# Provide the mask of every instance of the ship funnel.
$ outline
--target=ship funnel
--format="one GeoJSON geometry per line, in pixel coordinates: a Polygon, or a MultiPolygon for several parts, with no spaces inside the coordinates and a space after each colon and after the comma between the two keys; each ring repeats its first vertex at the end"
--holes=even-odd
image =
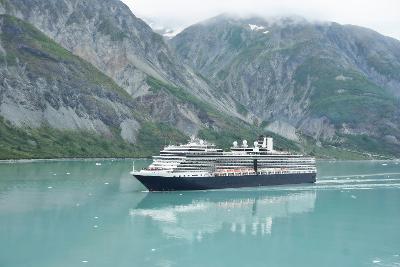
{"type": "Polygon", "coordinates": [[[265,137],[263,137],[263,140],[262,147],[265,148],[267,147],[267,138],[265,137]]]}
{"type": "Polygon", "coordinates": [[[267,138],[266,139],[266,147],[268,151],[273,151],[273,138],[269,137],[267,138]]]}
{"type": "Polygon", "coordinates": [[[243,140],[242,145],[243,143],[243,147],[247,147],[247,140],[243,140]]]}
{"type": "Polygon", "coordinates": [[[237,147],[238,146],[238,142],[236,141],[233,142],[233,147],[237,147]]]}

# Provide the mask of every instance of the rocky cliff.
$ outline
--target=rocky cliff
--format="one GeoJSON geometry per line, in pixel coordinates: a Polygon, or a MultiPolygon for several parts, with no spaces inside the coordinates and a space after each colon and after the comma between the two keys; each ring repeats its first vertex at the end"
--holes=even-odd
{"type": "MultiPolygon", "coordinates": [[[[159,139],[163,136],[182,141],[184,137],[168,127],[163,129],[166,133],[160,133],[160,127],[151,123],[149,114],[141,110],[139,105],[133,101],[132,97],[111,79],[87,62],[60,46],[31,25],[14,17],[7,15],[0,15],[0,127],[0,158],[80,156],[117,156],[148,155],[143,147],[136,145],[137,141],[144,141],[150,138],[159,139]]],[[[152,149],[151,143],[146,149],[152,149]]]]}
{"type": "Polygon", "coordinates": [[[130,142],[134,142],[139,126],[134,113],[135,108],[127,93],[116,85],[113,81],[88,63],[64,49],[30,25],[14,17],[2,14],[0,21],[1,40],[0,45],[1,60],[0,71],[1,82],[0,99],[0,115],[14,126],[20,128],[39,128],[45,126],[60,130],[70,130],[90,132],[109,137],[114,135],[113,130],[120,129],[120,137],[130,142]]]}
{"type": "Polygon", "coordinates": [[[187,134],[196,134],[203,125],[199,117],[199,111],[177,99],[174,95],[167,91],[154,92],[148,82],[149,77],[153,78],[166,84],[181,88],[185,91],[210,104],[219,110],[235,115],[234,102],[227,97],[221,96],[207,81],[176,59],[160,35],[155,33],[147,24],[132,14],[128,7],[118,0],[90,0],[86,1],[70,0],[49,1],[45,0],[30,1],[24,0],[3,0],[0,8],[0,12],[10,14],[30,23],[68,50],[89,62],[111,78],[121,87],[129,93],[137,102],[147,104],[152,108],[149,112],[154,120],[177,125],[179,129],[187,134]],[[153,105],[153,103],[163,101],[163,105],[153,105]],[[170,103],[174,108],[164,103],[170,103]],[[175,120],[180,122],[175,124],[175,120]]]}

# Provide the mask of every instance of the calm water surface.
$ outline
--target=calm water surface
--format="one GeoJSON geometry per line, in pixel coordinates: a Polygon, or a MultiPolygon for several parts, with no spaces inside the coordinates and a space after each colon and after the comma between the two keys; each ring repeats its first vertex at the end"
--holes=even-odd
{"type": "MultiPolygon", "coordinates": [[[[343,162],[318,162],[318,184],[250,189],[193,192],[147,193],[139,183],[129,176],[132,160],[103,160],[99,161],[67,161],[0,164],[0,266],[4,267],[129,266],[392,266],[400,266],[400,163],[395,161],[343,162]]],[[[145,160],[136,160],[135,167],[143,167],[151,162],[145,160]]]]}

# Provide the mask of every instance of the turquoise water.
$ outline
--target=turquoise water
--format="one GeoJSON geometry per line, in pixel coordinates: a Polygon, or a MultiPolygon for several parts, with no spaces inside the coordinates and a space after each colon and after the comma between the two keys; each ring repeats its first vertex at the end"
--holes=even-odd
{"type": "MultiPolygon", "coordinates": [[[[65,161],[0,164],[0,266],[4,267],[125,266],[400,266],[400,163],[392,161],[356,162],[318,162],[318,184],[251,189],[193,192],[147,193],[139,183],[129,176],[132,161],[99,160],[95,161],[65,161]]],[[[145,160],[136,160],[135,165],[139,168],[150,163],[145,160]]]]}

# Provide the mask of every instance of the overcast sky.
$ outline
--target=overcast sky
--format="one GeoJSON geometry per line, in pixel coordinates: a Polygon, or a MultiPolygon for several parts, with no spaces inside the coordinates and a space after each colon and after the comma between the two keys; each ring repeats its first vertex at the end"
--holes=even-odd
{"type": "Polygon", "coordinates": [[[366,27],[371,28],[383,34],[396,38],[400,40],[400,0],[121,0],[127,4],[135,15],[142,18],[150,18],[155,19],[157,23],[170,27],[177,28],[183,28],[197,22],[222,13],[234,13],[242,15],[254,14],[267,17],[285,15],[299,15],[310,20],[333,21],[343,24],[353,24],[366,27]]]}

